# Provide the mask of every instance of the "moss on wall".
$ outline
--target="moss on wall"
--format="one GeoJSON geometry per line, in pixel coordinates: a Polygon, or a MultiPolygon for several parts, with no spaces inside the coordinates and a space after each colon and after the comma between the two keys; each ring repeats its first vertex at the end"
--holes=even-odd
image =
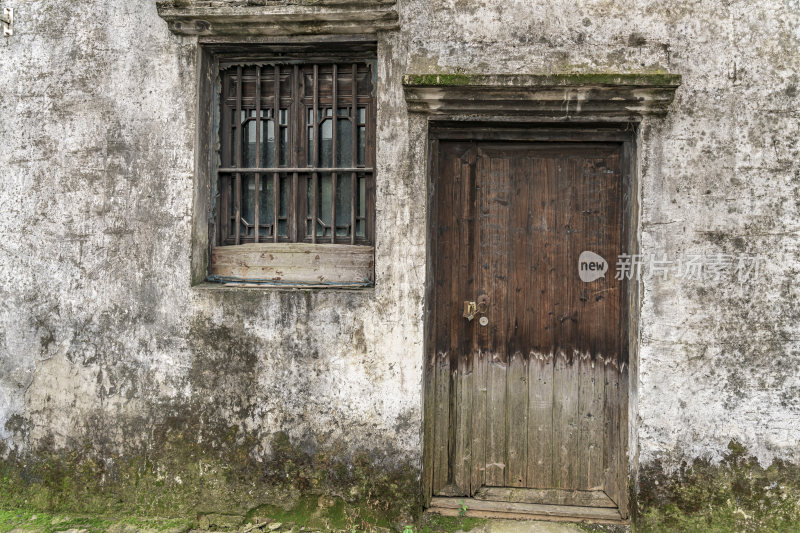
{"type": "Polygon", "coordinates": [[[777,460],[765,468],[738,443],[732,440],[727,453],[718,465],[701,459],[683,465],[676,473],[666,473],[659,464],[648,465],[640,473],[640,486],[637,502],[636,531],[650,532],[671,531],[709,531],[726,532],[763,531],[800,531],[800,467],[777,460]]]}
{"type": "Polygon", "coordinates": [[[681,83],[681,76],[677,74],[672,74],[662,70],[633,73],[606,72],[534,74],[483,74],[461,73],[408,74],[403,77],[404,86],[430,86],[434,87],[459,86],[574,86],[591,85],[615,85],[676,86],[681,83]]]}
{"type": "Polygon", "coordinates": [[[251,458],[252,441],[236,439],[235,432],[230,432],[222,446],[215,447],[195,442],[179,431],[152,447],[153,452],[127,457],[102,456],[89,447],[67,452],[49,452],[42,450],[34,454],[19,455],[8,450],[0,450],[0,479],[0,509],[26,509],[94,515],[141,516],[198,520],[213,528],[220,525],[214,516],[230,517],[228,526],[235,526],[268,507],[284,509],[286,513],[300,512],[313,497],[316,503],[323,497],[333,498],[330,508],[346,507],[360,509],[358,516],[367,522],[409,523],[420,509],[418,473],[414,465],[393,469],[375,463],[367,451],[348,458],[335,445],[309,452],[291,442],[285,433],[277,433],[272,442],[272,453],[269,459],[261,461],[251,458]]]}

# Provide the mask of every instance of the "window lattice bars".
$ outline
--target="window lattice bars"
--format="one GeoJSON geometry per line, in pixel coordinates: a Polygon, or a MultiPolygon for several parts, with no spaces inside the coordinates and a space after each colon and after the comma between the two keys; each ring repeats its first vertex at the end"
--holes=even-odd
{"type": "Polygon", "coordinates": [[[344,63],[236,65],[221,71],[222,90],[220,132],[220,167],[217,173],[219,196],[217,207],[216,245],[234,245],[251,242],[296,242],[370,244],[374,242],[374,127],[375,109],[372,65],[367,62],[344,63]]]}

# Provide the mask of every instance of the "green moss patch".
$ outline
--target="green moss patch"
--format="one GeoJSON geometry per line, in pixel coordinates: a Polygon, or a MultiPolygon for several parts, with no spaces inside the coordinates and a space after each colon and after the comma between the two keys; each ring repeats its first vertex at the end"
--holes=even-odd
{"type": "Polygon", "coordinates": [[[635,73],[605,72],[590,72],[586,73],[574,72],[543,74],[477,74],[455,73],[420,74],[408,74],[403,77],[403,84],[410,87],[443,87],[464,86],[487,87],[510,87],[569,86],[602,85],[617,86],[621,85],[636,86],[678,86],[681,82],[681,76],[660,71],[650,71],[635,73]]]}
{"type": "Polygon", "coordinates": [[[333,444],[310,451],[292,443],[284,433],[273,438],[271,457],[260,462],[250,456],[255,444],[230,432],[217,432],[218,439],[212,446],[191,441],[188,433],[173,427],[155,446],[156,452],[128,457],[107,456],[103,462],[91,450],[48,452],[18,456],[10,452],[7,459],[0,459],[0,509],[25,509],[76,516],[140,516],[190,520],[209,529],[232,530],[260,512],[277,520],[308,522],[337,526],[355,523],[386,525],[411,523],[420,511],[418,471],[412,466],[387,466],[374,461],[375,453],[364,452],[350,455],[333,444]]]}
{"type": "Polygon", "coordinates": [[[723,460],[717,465],[704,460],[697,460],[673,474],[666,474],[659,465],[652,465],[643,469],[640,475],[640,488],[635,530],[645,532],[679,531],[710,532],[800,532],[800,467],[775,460],[768,468],[762,467],[754,457],[748,457],[746,449],[733,440],[723,460]]]}
{"type": "Polygon", "coordinates": [[[78,530],[84,530],[88,533],[125,533],[129,531],[151,531],[155,533],[183,533],[189,530],[191,524],[188,520],[173,519],[169,520],[159,519],[126,518],[122,519],[108,517],[64,515],[24,510],[0,510],[0,533],[18,530],[42,533],[51,533],[73,529],[78,530]]]}
{"type": "Polygon", "coordinates": [[[458,531],[468,531],[485,523],[484,519],[426,515],[415,523],[401,524],[390,524],[386,517],[377,514],[367,506],[353,506],[341,498],[320,497],[301,497],[294,506],[288,509],[277,505],[263,505],[250,511],[245,519],[234,519],[234,515],[202,515],[198,521],[153,519],[146,518],[55,514],[25,510],[0,510],[0,533],[18,532],[43,533],[56,533],[75,530],[85,533],[185,533],[191,530],[225,531],[247,533],[280,533],[294,531],[308,531],[352,533],[356,532],[385,533],[394,531],[400,533],[454,533],[458,531]],[[223,523],[231,518],[235,521],[223,523]]]}
{"type": "Polygon", "coordinates": [[[426,514],[420,521],[419,526],[411,531],[407,531],[407,533],[454,533],[457,531],[468,531],[480,526],[488,521],[485,519],[466,517],[454,517],[431,514],[426,514]]]}

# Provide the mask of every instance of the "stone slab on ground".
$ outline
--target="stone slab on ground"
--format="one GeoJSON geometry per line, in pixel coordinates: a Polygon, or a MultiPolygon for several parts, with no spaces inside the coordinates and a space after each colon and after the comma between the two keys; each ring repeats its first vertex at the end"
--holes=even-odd
{"type": "Polygon", "coordinates": [[[568,523],[537,521],[497,520],[491,520],[469,531],[468,533],[585,533],[585,531],[576,525],[568,523]]]}

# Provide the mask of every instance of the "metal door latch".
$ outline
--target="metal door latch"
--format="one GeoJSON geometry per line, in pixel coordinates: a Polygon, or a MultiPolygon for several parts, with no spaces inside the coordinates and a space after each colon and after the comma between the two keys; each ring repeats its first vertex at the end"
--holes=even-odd
{"type": "Polygon", "coordinates": [[[484,294],[479,297],[477,301],[464,301],[464,308],[463,317],[471,321],[479,314],[483,314],[487,313],[489,300],[488,296],[484,294]]]}
{"type": "Polygon", "coordinates": [[[13,8],[4,8],[3,11],[2,17],[0,17],[0,25],[2,25],[3,31],[4,36],[9,36],[13,35],[14,12],[13,8]]]}
{"type": "Polygon", "coordinates": [[[464,310],[463,317],[471,321],[475,318],[475,316],[478,312],[477,307],[477,303],[473,301],[464,301],[464,310]]]}

